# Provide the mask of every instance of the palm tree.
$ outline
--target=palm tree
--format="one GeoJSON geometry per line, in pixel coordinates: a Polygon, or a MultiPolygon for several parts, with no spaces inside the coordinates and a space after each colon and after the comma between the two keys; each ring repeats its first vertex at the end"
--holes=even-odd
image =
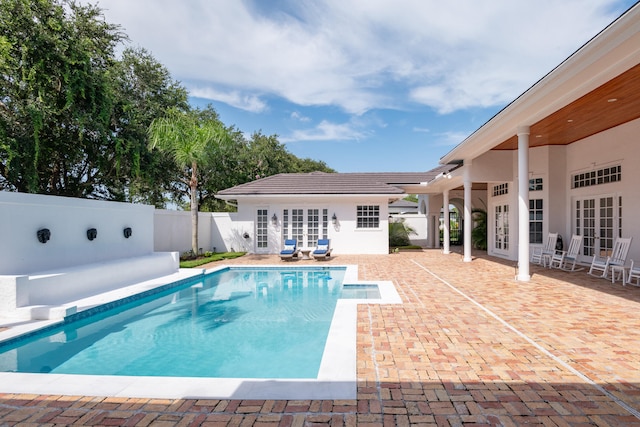
{"type": "Polygon", "coordinates": [[[229,138],[226,128],[217,118],[200,114],[199,110],[186,112],[174,108],[169,110],[166,117],[154,119],[148,130],[149,138],[149,148],[159,150],[170,155],[178,167],[185,171],[185,175],[182,179],[189,186],[190,198],[190,205],[192,224],[192,250],[194,254],[198,254],[198,203],[197,198],[198,176],[198,166],[207,162],[207,152],[215,149],[226,142],[229,138]]]}

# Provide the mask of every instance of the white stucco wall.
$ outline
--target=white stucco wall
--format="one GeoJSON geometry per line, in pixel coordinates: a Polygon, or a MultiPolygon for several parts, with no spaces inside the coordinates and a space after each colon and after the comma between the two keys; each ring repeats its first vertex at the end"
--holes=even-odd
{"type": "Polygon", "coordinates": [[[10,192],[0,192],[0,274],[17,275],[114,259],[147,255],[153,253],[153,206],[142,205],[10,192]],[[48,228],[52,234],[50,240],[44,244],[39,242],[36,235],[37,231],[43,228],[48,228]],[[97,228],[97,238],[92,241],[88,240],[86,232],[89,228],[97,228]],[[124,227],[132,227],[132,235],[128,239],[123,236],[124,227]]]}
{"type": "MultiPolygon", "coordinates": [[[[215,246],[217,251],[246,251],[252,253],[279,253],[283,243],[282,217],[284,209],[305,209],[314,208],[328,210],[328,234],[334,254],[388,254],[388,196],[352,197],[307,197],[297,196],[278,198],[251,198],[239,201],[237,213],[200,213],[199,227],[200,231],[199,237],[200,245],[204,250],[210,250],[215,246]],[[375,229],[358,229],[357,227],[357,205],[378,205],[380,209],[380,226],[375,229]],[[266,209],[268,213],[268,247],[264,249],[256,247],[255,231],[256,209],[266,209]],[[271,220],[274,212],[278,218],[278,224],[274,226],[271,220]],[[339,221],[334,225],[330,219],[335,213],[339,221]],[[208,229],[203,226],[207,221],[210,225],[208,229]]],[[[155,214],[155,251],[185,251],[190,249],[191,226],[189,212],[165,211],[157,210],[155,214]]]]}

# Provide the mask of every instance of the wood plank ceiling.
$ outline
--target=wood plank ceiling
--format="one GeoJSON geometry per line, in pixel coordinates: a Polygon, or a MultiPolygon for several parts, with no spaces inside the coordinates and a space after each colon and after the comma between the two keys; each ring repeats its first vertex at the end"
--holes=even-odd
{"type": "MultiPolygon", "coordinates": [[[[567,145],[587,137],[638,118],[640,117],[640,63],[634,67],[603,85],[536,123],[530,127],[529,147],[535,147],[550,145],[567,145]]],[[[514,135],[494,148],[494,150],[517,150],[517,136],[514,135]]]]}

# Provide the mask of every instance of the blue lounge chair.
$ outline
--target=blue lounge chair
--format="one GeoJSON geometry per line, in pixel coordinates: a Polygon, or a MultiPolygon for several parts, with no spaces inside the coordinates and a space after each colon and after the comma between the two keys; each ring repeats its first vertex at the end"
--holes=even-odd
{"type": "Polygon", "coordinates": [[[313,258],[317,260],[320,259],[325,259],[329,258],[331,254],[330,241],[329,239],[319,239],[316,249],[312,253],[313,258]]]}
{"type": "Polygon", "coordinates": [[[293,258],[298,256],[297,240],[293,239],[286,239],[284,243],[284,249],[279,254],[282,260],[289,260],[293,258]]]}

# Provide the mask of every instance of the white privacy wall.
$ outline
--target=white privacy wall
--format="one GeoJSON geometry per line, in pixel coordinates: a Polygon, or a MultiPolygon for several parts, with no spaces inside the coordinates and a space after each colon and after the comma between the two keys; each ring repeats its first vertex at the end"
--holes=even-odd
{"type": "Polygon", "coordinates": [[[143,205],[11,192],[0,192],[0,275],[17,275],[123,258],[147,255],[153,253],[153,206],[143,205]],[[51,239],[43,245],[37,238],[37,230],[47,228],[51,233],[51,239]],[[96,228],[98,237],[92,241],[86,237],[88,228],[96,228]],[[132,236],[125,239],[123,229],[129,226],[132,230],[132,236]]]}

